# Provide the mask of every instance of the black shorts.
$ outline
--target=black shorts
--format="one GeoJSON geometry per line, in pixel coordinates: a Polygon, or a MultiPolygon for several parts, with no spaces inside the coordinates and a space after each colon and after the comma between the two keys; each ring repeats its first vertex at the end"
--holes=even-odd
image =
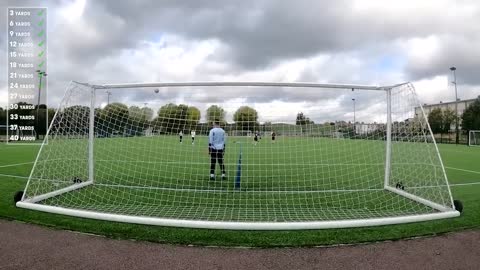
{"type": "Polygon", "coordinates": [[[258,137],[254,137],[254,141],[258,141],[258,137]]]}
{"type": "Polygon", "coordinates": [[[272,140],[275,140],[275,136],[272,136],[272,140]]]}
{"type": "Polygon", "coordinates": [[[224,149],[219,150],[215,149],[211,149],[210,152],[211,157],[214,158],[222,159],[224,154],[224,149]]]}

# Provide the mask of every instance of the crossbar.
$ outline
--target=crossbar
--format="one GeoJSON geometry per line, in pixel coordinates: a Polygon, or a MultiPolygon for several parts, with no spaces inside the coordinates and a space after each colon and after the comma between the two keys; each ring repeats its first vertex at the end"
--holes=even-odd
{"type": "Polygon", "coordinates": [[[159,88],[170,87],[199,87],[206,86],[219,87],[223,86],[240,87],[286,87],[309,88],[319,88],[342,89],[372,90],[385,91],[393,87],[404,84],[400,84],[393,86],[374,86],[364,85],[342,84],[305,83],[305,82],[227,82],[183,82],[161,83],[157,82],[147,83],[135,83],[113,84],[106,84],[98,85],[76,82],[80,84],[89,86],[98,89],[111,89],[134,88],[146,88],[155,87],[159,88]]]}

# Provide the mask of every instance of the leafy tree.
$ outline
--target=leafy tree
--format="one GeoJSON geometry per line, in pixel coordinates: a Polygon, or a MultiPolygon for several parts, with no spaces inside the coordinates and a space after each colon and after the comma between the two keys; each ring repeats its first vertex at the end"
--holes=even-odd
{"type": "Polygon", "coordinates": [[[225,119],[225,115],[226,113],[224,109],[216,105],[211,105],[207,110],[207,121],[208,123],[217,122],[222,124],[226,122],[225,119]]]}
{"type": "Polygon", "coordinates": [[[240,130],[254,130],[258,129],[258,112],[254,109],[248,106],[240,106],[234,114],[233,119],[235,123],[240,130]]]}
{"type": "Polygon", "coordinates": [[[448,109],[443,110],[439,108],[436,108],[431,111],[428,117],[428,120],[433,133],[447,133],[450,129],[451,125],[455,122],[456,118],[456,114],[453,110],[446,108],[448,109]]]}
{"type": "Polygon", "coordinates": [[[102,137],[109,136],[109,134],[105,128],[106,126],[105,120],[103,116],[103,109],[99,108],[95,108],[94,111],[94,128],[96,135],[97,136],[102,137]]]}
{"type": "Polygon", "coordinates": [[[129,109],[129,114],[127,126],[126,125],[127,134],[133,136],[138,135],[142,135],[144,131],[148,128],[150,124],[150,120],[153,114],[153,110],[147,107],[139,108],[141,107],[135,106],[131,106],[129,109]]]}
{"type": "MultiPolygon", "coordinates": [[[[38,140],[40,135],[46,135],[48,129],[52,121],[55,114],[55,110],[53,109],[48,108],[45,104],[40,104],[38,107],[38,120],[34,121],[36,136],[38,140]]],[[[35,109],[31,111],[31,114],[37,116],[37,108],[35,105],[35,109]]],[[[87,118],[89,114],[90,113],[87,113],[87,118]]],[[[87,122],[87,124],[89,120],[88,118],[87,122]]],[[[88,127],[86,130],[88,131],[88,127]]]]}
{"type": "Polygon", "coordinates": [[[48,117],[48,123],[47,127],[50,127],[51,122],[52,122],[56,112],[56,110],[51,108],[48,108],[48,113],[47,111],[48,117]]]}
{"type": "Polygon", "coordinates": [[[428,121],[432,130],[433,133],[441,133],[444,131],[443,120],[443,114],[441,109],[439,108],[435,108],[429,113],[428,117],[428,121]]]}
{"type": "Polygon", "coordinates": [[[177,106],[176,104],[170,103],[163,106],[159,109],[157,115],[159,116],[157,117],[168,118],[172,118],[172,116],[176,114],[177,106]]]}
{"type": "Polygon", "coordinates": [[[198,124],[201,117],[201,114],[199,109],[195,107],[191,106],[192,107],[188,107],[187,112],[187,125],[191,128],[189,129],[195,128],[198,124]]]}
{"type": "Polygon", "coordinates": [[[129,112],[128,108],[125,104],[119,103],[111,103],[105,107],[102,111],[101,117],[109,135],[113,134],[118,132],[123,134],[126,124],[127,125],[129,117],[129,112]]]}
{"type": "Polygon", "coordinates": [[[476,101],[467,107],[462,116],[462,129],[465,130],[480,130],[480,99],[479,97],[476,101]]]}
{"type": "Polygon", "coordinates": [[[0,125],[6,125],[6,119],[7,115],[6,114],[6,110],[1,107],[0,108],[0,125]]]}
{"type": "MultiPolygon", "coordinates": [[[[47,131],[47,124],[48,126],[47,119],[48,115],[47,117],[48,110],[40,107],[40,108],[38,111],[38,120],[35,121],[35,127],[36,137],[38,140],[40,135],[45,135],[47,131]]],[[[36,111],[37,110],[35,110],[31,112],[36,116],[37,116],[36,111]]]]}
{"type": "Polygon", "coordinates": [[[141,108],[137,106],[131,106],[129,109],[129,117],[138,120],[142,120],[149,121],[151,120],[153,115],[153,111],[151,108],[147,107],[143,107],[141,108]]]}
{"type": "Polygon", "coordinates": [[[155,132],[159,131],[162,133],[176,133],[181,130],[185,129],[187,124],[188,106],[184,104],[177,105],[172,103],[170,103],[163,106],[159,109],[157,118],[152,122],[153,128],[155,132]]]}
{"type": "Polygon", "coordinates": [[[447,133],[450,129],[451,125],[455,123],[456,117],[456,113],[452,110],[448,108],[447,109],[443,111],[443,116],[442,120],[443,126],[443,132],[447,133]]]}
{"type": "Polygon", "coordinates": [[[172,102],[161,107],[158,111],[157,116],[152,123],[154,131],[159,131],[162,133],[170,133],[172,132],[172,128],[175,121],[174,120],[176,116],[177,109],[177,105],[173,104],[172,102]]]}
{"type": "Polygon", "coordinates": [[[59,117],[59,121],[61,121],[63,126],[62,132],[68,132],[70,136],[72,132],[79,135],[84,135],[88,134],[89,122],[90,108],[86,106],[75,105],[70,107],[65,108],[59,117]]]}
{"type": "Polygon", "coordinates": [[[314,124],[314,122],[309,119],[309,118],[305,116],[303,112],[299,112],[297,115],[296,120],[296,125],[301,125],[314,124]]]}
{"type": "Polygon", "coordinates": [[[182,130],[186,128],[187,123],[188,109],[189,108],[188,106],[184,104],[181,104],[177,106],[177,111],[174,119],[176,119],[175,126],[177,130],[182,130]]]}

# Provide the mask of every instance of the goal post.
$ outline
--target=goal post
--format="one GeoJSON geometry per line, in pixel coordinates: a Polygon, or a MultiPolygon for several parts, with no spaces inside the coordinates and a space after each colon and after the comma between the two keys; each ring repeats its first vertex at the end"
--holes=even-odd
{"type": "Polygon", "coordinates": [[[391,151],[392,145],[391,141],[392,127],[391,104],[392,94],[391,96],[392,89],[387,89],[386,92],[386,96],[387,112],[386,119],[387,123],[386,124],[386,138],[385,136],[386,142],[385,164],[384,184],[384,188],[387,190],[390,185],[391,163],[391,151]]]}
{"type": "Polygon", "coordinates": [[[256,82],[209,82],[121,84],[95,85],[71,82],[48,130],[35,162],[21,200],[16,206],[42,211],[88,218],[153,225],[218,229],[273,230],[341,228],[397,224],[454,217],[460,214],[455,208],[444,167],[423,109],[412,84],[406,83],[390,86],[373,86],[337,84],[256,82]],[[225,130],[226,137],[221,157],[206,153],[208,147],[212,147],[211,135],[212,121],[225,130]],[[353,96],[357,102],[353,112],[348,102],[353,96]],[[356,123],[349,121],[356,112],[356,123]],[[415,107],[421,108],[421,113],[415,113],[415,107]]]}
{"type": "Polygon", "coordinates": [[[480,130],[470,130],[469,132],[468,141],[468,145],[471,146],[480,146],[480,130]]]}

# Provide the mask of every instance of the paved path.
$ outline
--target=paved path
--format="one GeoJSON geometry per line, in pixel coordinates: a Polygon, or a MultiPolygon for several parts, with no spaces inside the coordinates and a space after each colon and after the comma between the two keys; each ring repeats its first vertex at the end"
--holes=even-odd
{"type": "Polygon", "coordinates": [[[436,237],[362,245],[319,248],[238,249],[220,248],[188,247],[122,240],[114,240],[101,237],[47,228],[23,223],[0,220],[0,269],[130,269],[266,269],[418,269],[480,269],[480,231],[468,231],[436,237]]]}

